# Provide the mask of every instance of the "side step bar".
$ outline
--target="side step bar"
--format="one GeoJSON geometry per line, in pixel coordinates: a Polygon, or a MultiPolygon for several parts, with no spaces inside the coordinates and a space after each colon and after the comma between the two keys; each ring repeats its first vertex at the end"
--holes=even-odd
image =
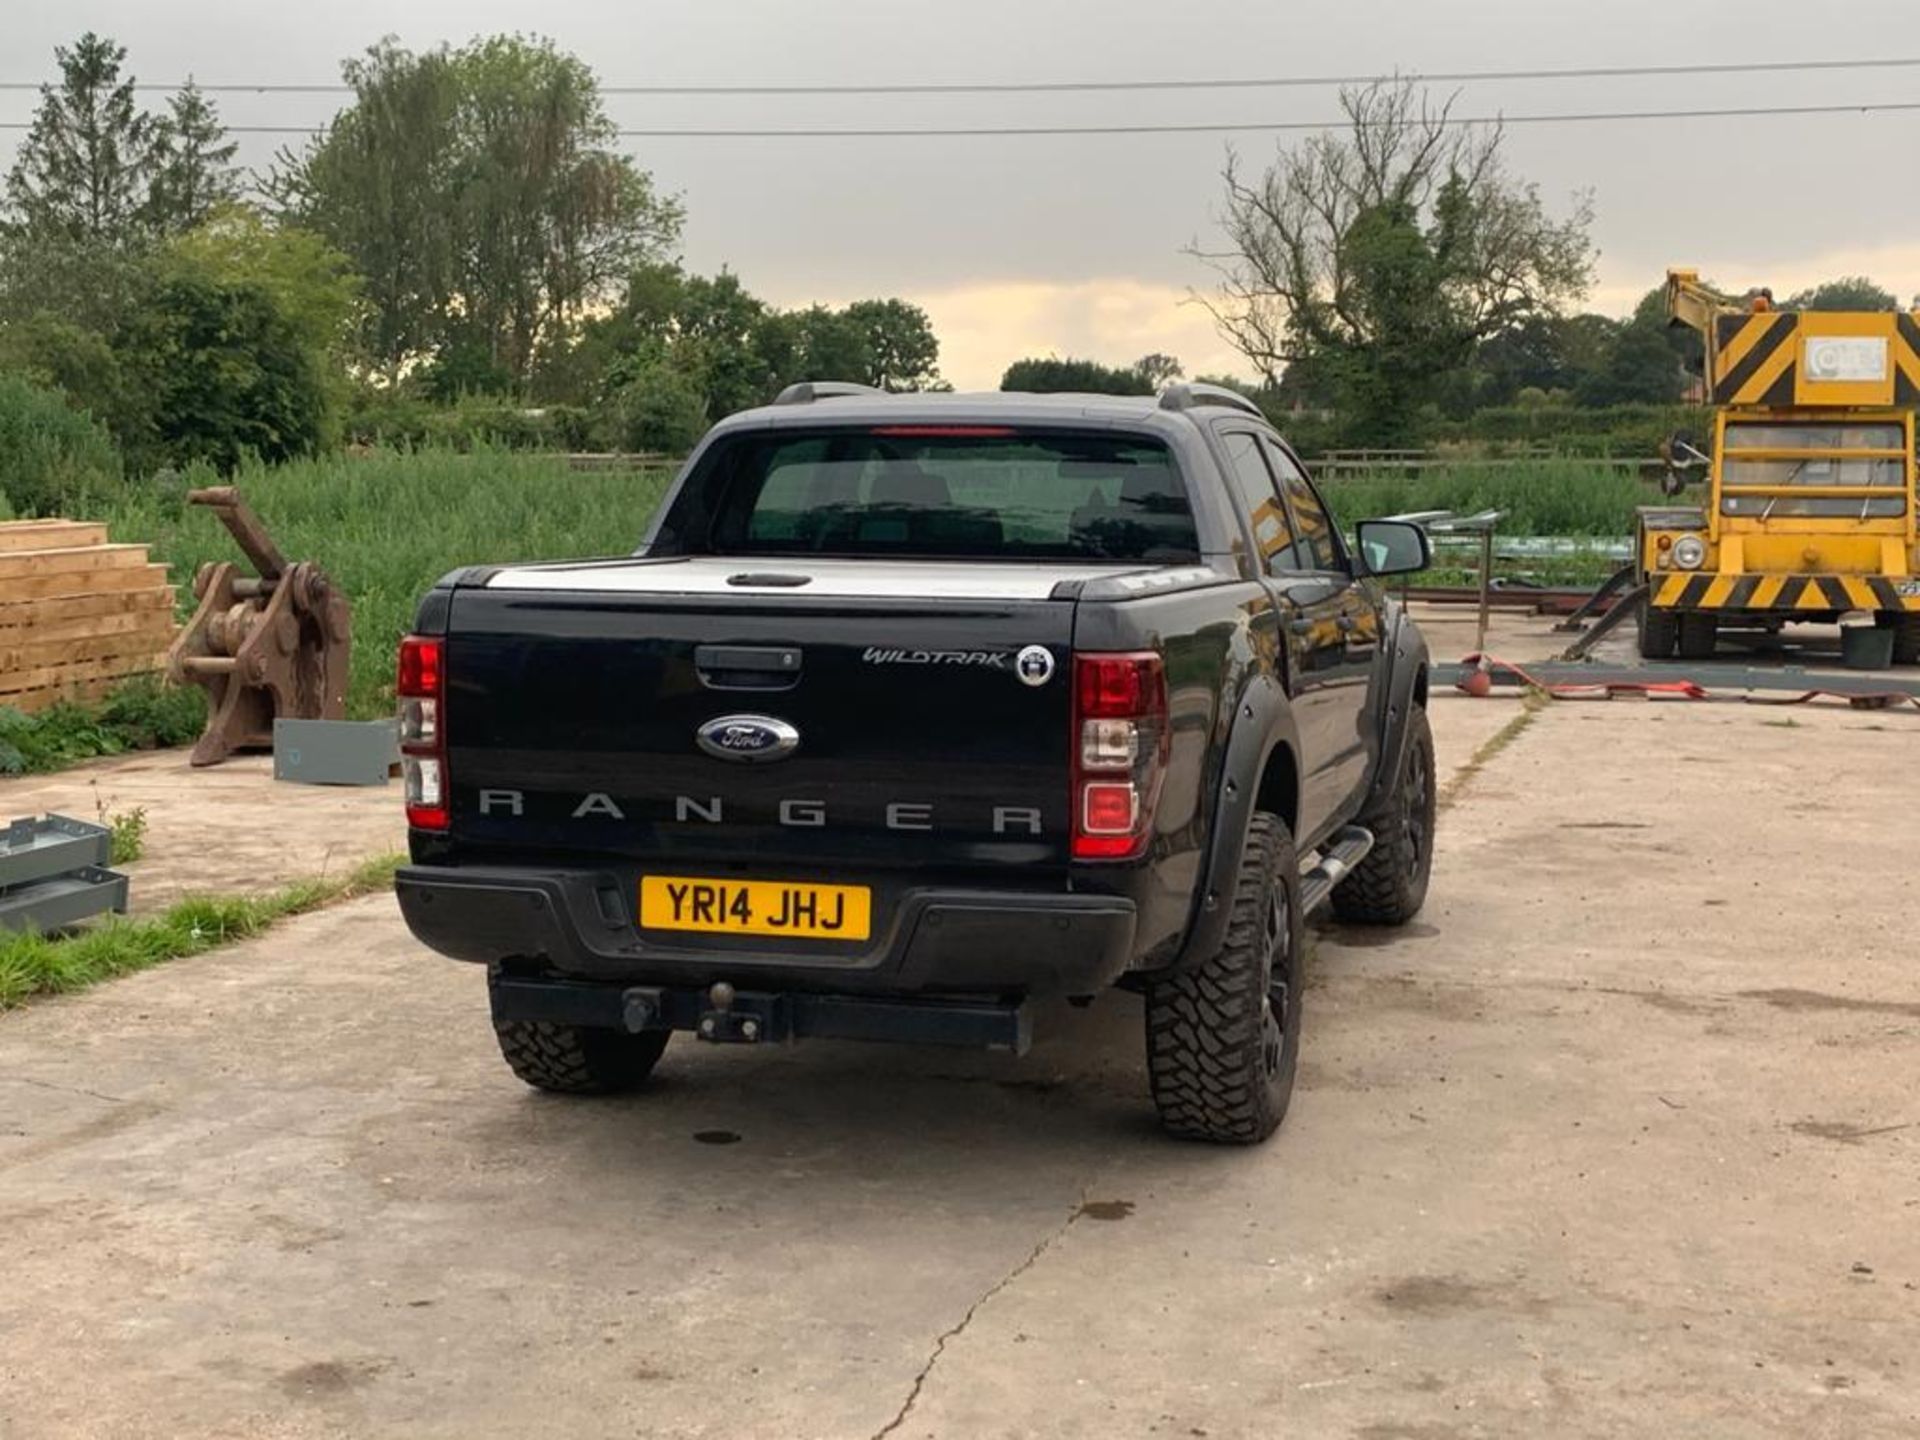
{"type": "Polygon", "coordinates": [[[1328,900],[1337,884],[1366,858],[1376,842],[1373,833],[1361,826],[1348,826],[1334,835],[1322,849],[1316,862],[1302,871],[1300,897],[1303,916],[1309,916],[1328,900]]]}

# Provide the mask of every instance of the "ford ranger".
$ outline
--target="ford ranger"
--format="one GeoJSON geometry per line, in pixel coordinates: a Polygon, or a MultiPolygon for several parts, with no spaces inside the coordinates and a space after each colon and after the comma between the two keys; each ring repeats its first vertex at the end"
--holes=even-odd
{"type": "Polygon", "coordinates": [[[412,933],[439,953],[486,966],[494,1027],[507,1064],[531,1086],[573,1094],[628,1090],[646,1078],[675,1030],[718,1044],[828,1036],[1025,1049],[1036,999],[1086,1000],[1116,985],[1143,996],[1149,1088],[1165,1125],[1179,1135],[1238,1144],[1265,1139],[1287,1112],[1301,1044],[1303,919],[1324,902],[1348,923],[1401,925],[1422,906],[1434,849],[1435,792],[1425,642],[1377,578],[1422,568],[1430,553],[1419,527],[1390,519],[1359,523],[1351,547],[1294,454],[1251,402],[1225,388],[1178,384],[1157,397],[886,394],[812,383],[716,425],[689,457],[636,552],[607,559],[457,570],[426,595],[400,654],[398,683],[412,863],[398,873],[397,898],[412,933]]]}

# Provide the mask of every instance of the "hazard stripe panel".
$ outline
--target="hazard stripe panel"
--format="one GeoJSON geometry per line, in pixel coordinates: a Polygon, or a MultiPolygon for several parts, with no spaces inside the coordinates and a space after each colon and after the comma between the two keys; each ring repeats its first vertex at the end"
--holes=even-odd
{"type": "Polygon", "coordinates": [[[1650,602],[1659,609],[1793,610],[1812,612],[1860,610],[1897,610],[1920,611],[1920,593],[1902,593],[1901,584],[1913,585],[1882,576],[1671,573],[1653,579],[1650,602]]]}
{"type": "Polygon", "coordinates": [[[1758,373],[1778,355],[1778,364],[1770,368],[1754,390],[1756,396],[1777,378],[1781,367],[1792,366],[1797,347],[1786,343],[1795,335],[1795,315],[1784,312],[1768,312],[1751,316],[1739,330],[1731,344],[1723,348],[1718,356],[1719,372],[1715,378],[1712,399],[1717,404],[1737,403],[1736,398],[1747,391],[1758,373]]]}

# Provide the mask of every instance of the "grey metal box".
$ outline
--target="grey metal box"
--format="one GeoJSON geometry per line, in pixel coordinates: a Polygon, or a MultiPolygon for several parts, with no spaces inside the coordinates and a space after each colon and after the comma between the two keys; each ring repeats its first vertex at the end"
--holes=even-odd
{"type": "Polygon", "coordinates": [[[25,885],[87,866],[106,867],[111,859],[111,836],[108,827],[50,813],[42,818],[23,817],[0,829],[0,890],[25,885]]]}
{"type": "Polygon", "coordinates": [[[87,918],[109,910],[125,914],[127,907],[129,883],[128,876],[102,867],[84,866],[60,875],[0,891],[0,930],[26,930],[45,932],[66,929],[87,918]]]}
{"type": "Polygon", "coordinates": [[[366,786],[384,786],[399,758],[397,724],[392,720],[359,722],[276,718],[274,722],[274,779],[294,783],[366,786]]]}

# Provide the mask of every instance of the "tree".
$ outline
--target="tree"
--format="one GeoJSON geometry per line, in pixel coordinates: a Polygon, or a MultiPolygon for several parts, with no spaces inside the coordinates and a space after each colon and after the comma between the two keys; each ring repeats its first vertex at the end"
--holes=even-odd
{"type": "Polygon", "coordinates": [[[455,242],[450,223],[456,87],[451,55],[443,49],[415,57],[388,38],[342,66],[344,78],[357,97],[303,153],[282,152],[267,187],[281,218],[313,231],[349,257],[363,280],[369,308],[363,342],[366,352],[395,382],[410,359],[436,348],[444,338],[455,284],[455,242]]]}
{"type": "Polygon", "coordinates": [[[1155,352],[1142,357],[1134,363],[1133,370],[1155,393],[1184,374],[1182,364],[1173,356],[1155,352]]]}
{"type": "Polygon", "coordinates": [[[1636,319],[1619,328],[1599,367],[1577,380],[1574,395],[1579,405],[1602,406],[1631,403],[1671,403],[1679,398],[1684,380],[1681,362],[1663,331],[1636,319]]]}
{"type": "Polygon", "coordinates": [[[1863,275],[1835,279],[1796,293],[1784,302],[1783,309],[1802,311],[1880,311],[1897,310],[1899,305],[1896,297],[1863,275]]]}
{"type": "Polygon", "coordinates": [[[653,359],[632,366],[625,373],[623,381],[609,396],[608,411],[614,445],[623,450],[684,455],[706,430],[710,419],[696,379],[665,360],[653,359]]]}
{"type": "Polygon", "coordinates": [[[237,202],[240,190],[239,174],[231,162],[239,146],[229,139],[212,103],[192,81],[170,98],[170,113],[156,124],[155,136],[155,167],[145,211],[150,225],[164,233],[182,233],[204,223],[219,207],[237,202]]]}
{"type": "Polygon", "coordinates": [[[1468,360],[1477,344],[1535,317],[1555,315],[1588,287],[1591,272],[1590,207],[1582,199],[1564,221],[1549,218],[1535,188],[1509,177],[1501,163],[1499,128],[1457,124],[1410,82],[1384,82],[1341,93],[1347,130],[1314,135],[1253,177],[1230,152],[1225,172],[1224,250],[1200,253],[1220,274],[1218,294],[1208,303],[1223,334],[1271,382],[1293,363],[1309,362],[1331,390],[1355,439],[1382,442],[1404,439],[1439,378],[1468,360]]]}
{"type": "Polygon", "coordinates": [[[228,472],[250,453],[272,463],[315,451],[323,438],[329,402],[314,352],[263,285],[182,272],[160,278],[146,302],[129,316],[114,344],[132,391],[141,398],[141,410],[118,427],[137,469],[161,462],[180,467],[200,459],[228,472]]]}
{"type": "Polygon", "coordinates": [[[126,48],[88,31],[72,48],[58,47],[55,52],[61,73],[58,85],[42,85],[39,106],[7,180],[6,196],[14,221],[29,238],[123,247],[139,238],[149,182],[157,162],[155,121],[136,107],[133,77],[120,78],[126,48]]]}
{"type": "Polygon", "coordinates": [[[291,225],[276,223],[258,209],[230,201],[212,210],[198,226],[172,240],[166,251],[173,260],[208,277],[255,285],[266,291],[309,348],[330,357],[340,369],[350,359],[364,310],[363,283],[348,258],[319,236],[291,225]]]}
{"type": "Polygon", "coordinates": [[[1154,393],[1154,385],[1138,368],[1108,367],[1087,359],[1048,357],[1022,359],[1009,366],[1002,378],[999,389],[1004,392],[1109,394],[1116,395],[1148,395],[1154,393]]]}
{"type": "Polygon", "coordinates": [[[846,323],[860,334],[864,350],[864,373],[858,377],[863,382],[891,392],[916,391],[943,388],[937,368],[939,345],[924,309],[900,299],[858,301],[848,306],[843,313],[846,323]]]}
{"type": "Polygon", "coordinates": [[[456,343],[478,347],[523,386],[544,357],[565,348],[586,316],[609,301],[638,264],[660,255],[677,236],[682,214],[678,201],[657,195],[648,176],[613,148],[618,137],[588,66],[546,42],[494,36],[461,48],[413,54],[389,38],[343,69],[356,98],[304,152],[283,154],[270,189],[287,217],[318,232],[349,256],[368,279],[370,352],[396,379],[411,358],[456,343]]]}

